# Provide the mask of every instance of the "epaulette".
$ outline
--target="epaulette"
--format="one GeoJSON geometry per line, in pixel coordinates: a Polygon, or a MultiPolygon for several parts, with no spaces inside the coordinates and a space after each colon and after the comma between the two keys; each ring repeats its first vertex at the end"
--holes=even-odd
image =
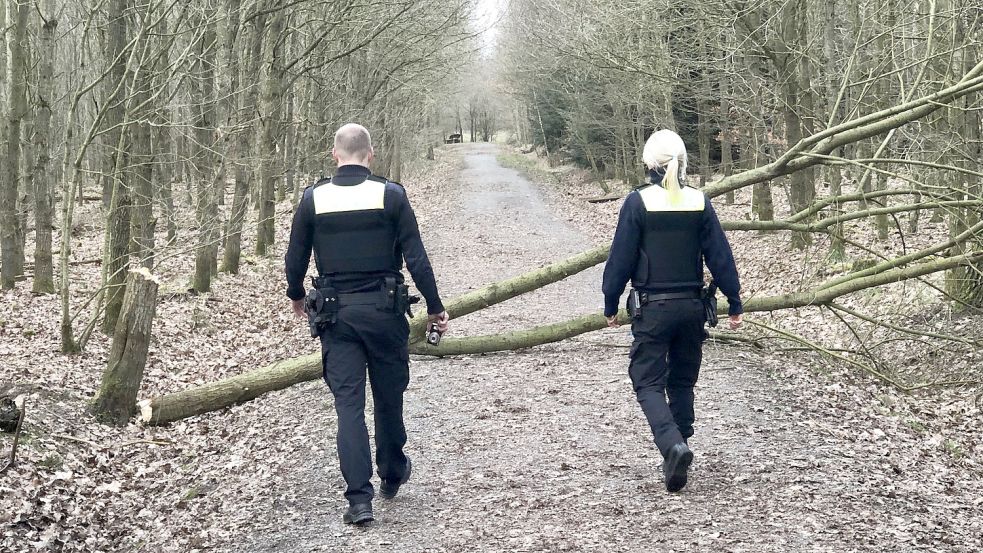
{"type": "Polygon", "coordinates": [[[400,188],[404,188],[403,185],[398,182],[386,179],[386,178],[374,175],[370,175],[366,180],[372,180],[376,182],[387,183],[391,183],[396,185],[400,187],[400,188]]]}

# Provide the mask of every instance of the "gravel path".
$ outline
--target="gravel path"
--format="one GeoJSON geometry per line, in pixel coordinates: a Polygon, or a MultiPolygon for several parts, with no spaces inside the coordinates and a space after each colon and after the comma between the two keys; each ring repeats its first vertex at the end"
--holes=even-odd
{"type": "MultiPolygon", "coordinates": [[[[623,327],[519,352],[443,359],[413,358],[405,409],[414,476],[394,501],[375,500],[376,522],[364,529],[345,526],[340,519],[345,505],[334,447],[335,425],[330,395],[322,382],[283,391],[276,400],[305,415],[291,431],[306,445],[297,449],[275,491],[276,500],[254,520],[252,529],[227,551],[640,551],[663,550],[721,551],[980,550],[982,491],[978,469],[952,466],[947,453],[873,401],[874,391],[855,391],[836,369],[823,375],[803,366],[806,358],[793,355],[765,355],[741,348],[708,345],[697,397],[697,434],[690,443],[696,455],[689,485],[682,494],[667,494],[659,470],[660,460],[627,378],[628,330],[623,327]]],[[[445,298],[565,257],[610,236],[589,236],[560,216],[551,194],[496,162],[494,145],[464,145],[448,151],[464,157],[460,178],[444,183],[440,201],[427,206],[411,191],[445,298]]],[[[452,331],[460,336],[539,324],[600,309],[600,267],[576,277],[452,323],[452,331]]]]}

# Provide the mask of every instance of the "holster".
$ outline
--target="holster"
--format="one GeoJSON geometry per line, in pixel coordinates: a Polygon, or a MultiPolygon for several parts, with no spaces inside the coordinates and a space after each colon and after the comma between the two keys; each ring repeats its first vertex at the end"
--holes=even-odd
{"type": "Polygon", "coordinates": [[[337,316],[340,305],[337,290],[327,282],[319,278],[312,278],[313,288],[309,290],[305,300],[305,310],[307,314],[311,337],[319,337],[330,324],[337,322],[337,316]]]}
{"type": "Polygon", "coordinates": [[[409,285],[399,285],[397,293],[397,300],[396,313],[405,313],[408,317],[413,318],[413,315],[411,306],[419,302],[421,297],[409,294],[409,285]]]}
{"type": "Polygon", "coordinates": [[[629,315],[632,320],[641,320],[643,311],[642,309],[643,305],[640,292],[633,288],[629,293],[626,306],[626,309],[629,315]]]}
{"type": "Polygon", "coordinates": [[[714,327],[718,325],[717,304],[717,300],[716,296],[717,286],[712,280],[701,292],[701,300],[705,310],[706,320],[709,327],[714,327]]]}
{"type": "Polygon", "coordinates": [[[417,296],[409,294],[409,286],[405,284],[396,284],[395,278],[390,277],[385,279],[383,292],[385,299],[384,304],[380,306],[380,310],[393,312],[401,314],[404,313],[412,319],[413,315],[411,309],[412,305],[419,302],[420,298],[417,296]]]}

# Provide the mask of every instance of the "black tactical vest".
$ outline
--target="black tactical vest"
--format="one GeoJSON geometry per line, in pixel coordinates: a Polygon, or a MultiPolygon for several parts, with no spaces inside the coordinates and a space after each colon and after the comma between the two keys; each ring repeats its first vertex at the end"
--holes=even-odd
{"type": "Polygon", "coordinates": [[[643,231],[639,257],[632,279],[633,286],[641,290],[656,291],[698,288],[703,286],[703,263],[701,250],[700,231],[705,203],[703,193],[690,187],[683,187],[675,201],[670,201],[668,193],[662,186],[654,184],[639,190],[645,210],[643,231]]]}
{"type": "Polygon", "coordinates": [[[402,256],[399,250],[396,222],[387,217],[385,210],[386,180],[373,176],[365,178],[341,177],[320,182],[312,189],[315,217],[313,249],[316,263],[320,275],[333,275],[358,272],[374,273],[381,272],[399,272],[402,265],[402,256]]]}

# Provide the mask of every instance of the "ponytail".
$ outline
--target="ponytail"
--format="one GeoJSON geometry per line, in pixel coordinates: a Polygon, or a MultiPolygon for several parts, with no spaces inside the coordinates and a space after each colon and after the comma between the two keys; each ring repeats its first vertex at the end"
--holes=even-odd
{"type": "Polygon", "coordinates": [[[677,155],[673,155],[666,165],[665,175],[663,179],[663,186],[667,193],[668,204],[672,205],[677,204],[680,200],[682,196],[681,191],[680,173],[681,163],[677,155]]]}

